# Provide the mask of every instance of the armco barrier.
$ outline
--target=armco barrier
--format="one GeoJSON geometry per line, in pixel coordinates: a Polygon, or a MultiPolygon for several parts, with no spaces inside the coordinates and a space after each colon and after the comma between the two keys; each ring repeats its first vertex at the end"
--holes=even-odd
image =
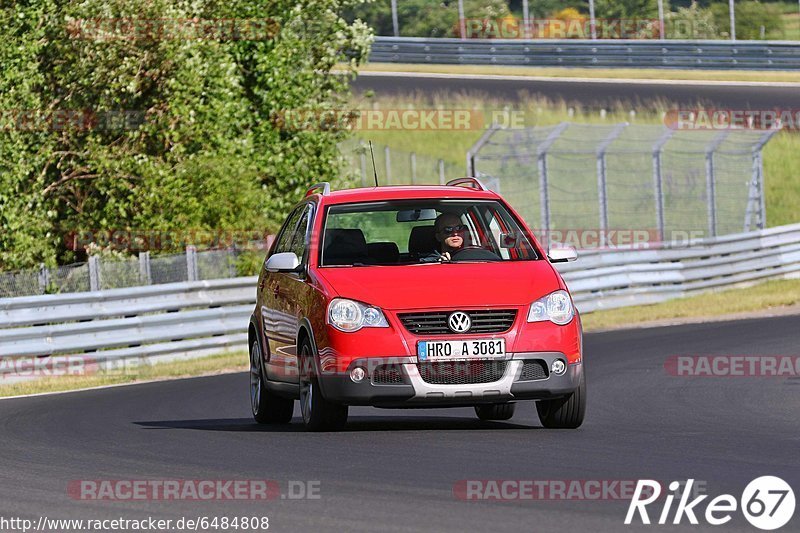
{"type": "MultiPolygon", "coordinates": [[[[246,349],[248,319],[255,302],[256,277],[189,282],[92,292],[0,299],[0,358],[39,357],[61,358],[87,354],[92,360],[113,361],[130,358],[192,357],[233,349],[246,349]]],[[[684,295],[777,277],[800,277],[800,224],[699,241],[688,247],[641,250],[584,252],[577,262],[557,265],[572,292],[577,307],[584,313],[600,309],[653,303],[684,295]]],[[[0,373],[14,367],[0,364],[0,373]]]]}
{"type": "Polygon", "coordinates": [[[577,307],[582,312],[634,305],[650,304],[707,290],[723,288],[770,278],[800,276],[800,223],[742,234],[728,235],[712,239],[698,240],[688,247],[605,252],[591,251],[582,253],[577,262],[557,265],[559,270],[570,288],[577,307]]]}
{"type": "MultiPolygon", "coordinates": [[[[227,279],[177,283],[92,292],[0,299],[0,358],[25,358],[46,357],[66,359],[84,355],[94,361],[105,362],[134,358],[196,357],[233,349],[245,349],[247,345],[247,322],[255,301],[256,276],[227,279]]],[[[14,370],[13,365],[0,366],[0,372],[14,370]]]]}
{"type": "Polygon", "coordinates": [[[482,65],[592,67],[674,68],[800,70],[800,43],[784,41],[666,40],[580,40],[574,39],[558,40],[550,39],[528,40],[504,39],[492,40],[441,38],[375,37],[369,61],[384,63],[449,64],[482,65]]]}

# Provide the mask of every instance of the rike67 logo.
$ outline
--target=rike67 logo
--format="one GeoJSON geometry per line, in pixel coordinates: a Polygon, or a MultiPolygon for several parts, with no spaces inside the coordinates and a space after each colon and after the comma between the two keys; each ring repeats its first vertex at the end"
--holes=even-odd
{"type": "MultiPolygon", "coordinates": [[[[761,530],[775,530],[785,525],[791,520],[795,509],[795,495],[790,485],[780,478],[772,476],[762,476],[750,482],[744,490],[739,501],[731,494],[720,495],[707,502],[704,513],[701,513],[701,505],[708,496],[704,495],[697,496],[690,501],[694,479],[689,479],[684,485],[674,480],[668,487],[671,493],[667,494],[656,523],[662,525],[669,523],[674,501],[677,496],[678,502],[670,523],[678,525],[685,517],[691,525],[699,525],[698,515],[704,519],[706,524],[717,526],[728,523],[739,508],[749,523],[761,530]],[[678,493],[682,486],[682,492],[678,493]]],[[[651,524],[651,518],[647,507],[660,499],[662,490],[659,482],[652,480],[638,480],[624,523],[628,525],[632,524],[637,515],[642,524],[651,524]]]]}

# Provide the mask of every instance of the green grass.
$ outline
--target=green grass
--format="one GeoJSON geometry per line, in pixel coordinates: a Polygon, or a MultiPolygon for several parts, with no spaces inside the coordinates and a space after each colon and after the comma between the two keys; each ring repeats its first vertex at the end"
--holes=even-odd
{"type": "MultiPolygon", "coordinates": [[[[617,69],[595,68],[503,66],[481,65],[447,65],[384,63],[368,63],[359,70],[376,72],[384,71],[397,72],[463,74],[480,75],[530,76],[557,78],[645,79],[650,80],[727,81],[760,82],[800,82],[800,72],[782,71],[749,71],[704,70],[658,69],[643,69],[621,68],[617,69]]],[[[796,40],[800,38],[800,15],[786,15],[786,26],[782,36],[775,36],[776,39],[796,40]]]]}
{"type": "Polygon", "coordinates": [[[783,2],[772,4],[780,8],[782,13],[781,17],[783,22],[783,28],[778,30],[773,31],[767,34],[768,40],[796,40],[800,39],[800,8],[797,2],[783,2]]]}
{"type": "Polygon", "coordinates": [[[103,374],[48,377],[39,379],[9,384],[0,384],[0,397],[73,390],[145,381],[171,379],[248,370],[248,356],[246,352],[231,352],[201,358],[150,365],[146,364],[130,368],[124,372],[103,374]]]}
{"type": "Polygon", "coordinates": [[[644,324],[651,322],[682,319],[713,318],[740,313],[748,313],[796,305],[800,304],[800,280],[771,280],[747,288],[733,289],[696,296],[675,299],[653,305],[631,307],[587,313],[582,318],[585,331],[592,331],[644,324]]]}

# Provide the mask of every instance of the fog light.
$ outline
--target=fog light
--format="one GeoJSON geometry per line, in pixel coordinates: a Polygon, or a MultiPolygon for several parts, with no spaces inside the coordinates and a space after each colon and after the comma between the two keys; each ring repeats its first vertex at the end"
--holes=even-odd
{"type": "Polygon", "coordinates": [[[365,379],[366,375],[366,370],[361,367],[355,367],[350,373],[350,378],[354,383],[359,383],[365,379]]]}
{"type": "Polygon", "coordinates": [[[552,373],[559,375],[563,375],[566,370],[566,365],[564,361],[560,359],[556,359],[552,364],[551,369],[552,373]]]}

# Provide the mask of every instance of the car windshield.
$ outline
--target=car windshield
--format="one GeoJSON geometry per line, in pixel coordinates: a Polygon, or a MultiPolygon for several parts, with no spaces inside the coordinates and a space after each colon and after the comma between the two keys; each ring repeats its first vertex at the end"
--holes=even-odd
{"type": "Polygon", "coordinates": [[[327,208],[319,266],[403,265],[427,263],[456,262],[521,261],[539,259],[535,248],[516,220],[502,203],[497,201],[441,200],[406,200],[335,205],[327,208]]]}

